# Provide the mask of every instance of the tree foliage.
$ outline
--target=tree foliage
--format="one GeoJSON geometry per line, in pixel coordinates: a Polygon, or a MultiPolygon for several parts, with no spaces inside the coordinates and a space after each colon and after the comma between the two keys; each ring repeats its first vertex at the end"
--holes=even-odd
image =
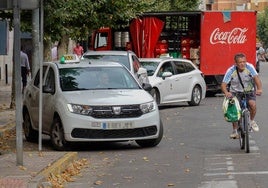
{"type": "MultiPolygon", "coordinates": [[[[86,40],[89,34],[94,30],[103,26],[106,26],[116,28],[120,26],[128,25],[130,20],[145,12],[156,11],[176,11],[196,10],[199,0],[44,0],[44,42],[48,44],[56,41],[67,42],[66,38],[71,38],[74,40],[86,40]]],[[[21,30],[31,32],[32,28],[31,19],[32,21],[32,12],[23,10],[21,13],[21,30]]],[[[10,26],[12,27],[12,22],[13,18],[12,11],[0,11],[0,18],[5,18],[10,20],[11,22],[10,26]]]]}
{"type": "Polygon", "coordinates": [[[118,27],[118,23],[127,25],[129,21],[144,12],[153,11],[182,10],[191,10],[196,8],[199,0],[172,0],[168,1],[164,0],[93,0],[54,0],[46,0],[44,5],[45,9],[45,34],[52,39],[52,41],[60,40],[63,35],[67,35],[76,40],[85,39],[91,31],[102,26],[118,27]]]}
{"type": "Polygon", "coordinates": [[[257,33],[258,37],[263,44],[267,49],[268,45],[268,18],[267,20],[268,14],[268,9],[267,7],[264,11],[264,12],[258,14],[257,19],[257,33]]]}

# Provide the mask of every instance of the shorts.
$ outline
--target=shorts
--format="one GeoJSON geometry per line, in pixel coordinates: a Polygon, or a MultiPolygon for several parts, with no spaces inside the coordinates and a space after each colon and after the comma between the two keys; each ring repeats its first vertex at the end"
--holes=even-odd
{"type": "MultiPolygon", "coordinates": [[[[256,101],[256,95],[254,91],[250,92],[247,92],[246,95],[247,104],[249,101],[250,100],[256,101]]],[[[238,92],[236,93],[232,93],[234,97],[235,96],[236,96],[240,103],[241,106],[241,100],[243,96],[244,98],[244,93],[242,92],[238,92]]]]}

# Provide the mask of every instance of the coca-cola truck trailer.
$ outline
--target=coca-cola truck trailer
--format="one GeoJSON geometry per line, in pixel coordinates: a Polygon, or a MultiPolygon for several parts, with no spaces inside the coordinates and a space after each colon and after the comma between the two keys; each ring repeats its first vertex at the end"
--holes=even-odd
{"type": "Polygon", "coordinates": [[[234,55],[239,52],[246,54],[248,62],[256,66],[256,11],[192,11],[190,12],[151,12],[145,13],[141,16],[131,21],[128,27],[123,28],[116,30],[109,28],[101,28],[93,33],[91,41],[91,50],[131,50],[135,52],[138,57],[157,57],[163,54],[168,54],[174,57],[181,57],[191,59],[200,69],[204,74],[208,91],[216,92],[220,90],[220,84],[224,74],[228,67],[234,63],[234,55]]]}

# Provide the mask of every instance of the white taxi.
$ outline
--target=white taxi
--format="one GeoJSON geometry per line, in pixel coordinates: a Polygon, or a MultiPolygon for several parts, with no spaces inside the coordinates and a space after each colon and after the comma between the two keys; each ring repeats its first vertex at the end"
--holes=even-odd
{"type": "MultiPolygon", "coordinates": [[[[101,141],[124,141],[135,140],[137,144],[143,147],[153,147],[159,144],[163,135],[163,126],[161,121],[157,104],[149,93],[144,90],[151,89],[150,84],[145,84],[143,89],[126,67],[117,63],[105,62],[96,64],[92,64],[87,61],[65,60],[71,59],[68,55],[59,62],[47,62],[43,63],[43,94],[42,133],[49,135],[53,146],[57,150],[64,150],[68,148],[70,142],[101,141]]],[[[40,72],[38,71],[26,88],[23,103],[23,127],[25,136],[27,141],[35,141],[38,139],[39,101],[40,82],[39,77],[40,72]]]]}

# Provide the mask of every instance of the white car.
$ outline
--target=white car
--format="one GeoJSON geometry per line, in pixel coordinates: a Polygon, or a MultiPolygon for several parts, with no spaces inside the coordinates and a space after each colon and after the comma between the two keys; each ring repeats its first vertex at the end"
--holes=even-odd
{"type": "Polygon", "coordinates": [[[149,81],[153,88],[151,92],[156,101],[158,105],[163,104],[167,104],[181,102],[188,102],[189,105],[194,106],[199,105],[202,99],[204,99],[206,94],[206,85],[202,73],[190,60],[178,58],[172,58],[164,57],[162,58],[140,58],[140,61],[143,67],[147,69],[149,81]]]}
{"type": "Polygon", "coordinates": [[[130,51],[117,51],[113,50],[109,51],[90,51],[92,50],[85,52],[82,57],[82,60],[88,59],[91,60],[110,61],[117,62],[123,65],[134,75],[141,85],[144,83],[149,83],[148,78],[146,71],[141,65],[138,58],[134,52],[130,51]]]}
{"type": "MultiPolygon", "coordinates": [[[[73,62],[68,63],[64,62],[47,62],[43,63],[43,94],[42,133],[50,135],[52,144],[56,150],[64,150],[68,148],[69,142],[92,141],[118,141],[116,142],[134,140],[142,147],[152,147],[159,144],[163,135],[163,126],[160,117],[158,107],[153,98],[146,90],[152,87],[148,84],[142,88],[131,73],[123,66],[118,63],[106,62],[95,64],[91,64],[85,61],[73,62]]],[[[26,88],[23,103],[23,123],[24,133],[27,141],[38,141],[39,99],[40,83],[38,71],[26,88]]]]}

